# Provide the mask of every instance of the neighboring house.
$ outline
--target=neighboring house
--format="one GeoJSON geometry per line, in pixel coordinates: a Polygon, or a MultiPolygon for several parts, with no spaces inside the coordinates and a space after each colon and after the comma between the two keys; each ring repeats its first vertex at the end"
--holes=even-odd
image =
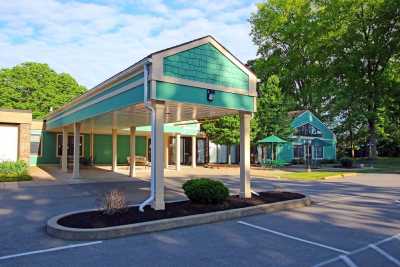
{"type": "MultiPolygon", "coordinates": [[[[296,111],[289,114],[295,118],[291,121],[291,126],[293,129],[293,134],[285,141],[289,141],[284,144],[277,145],[276,150],[276,159],[286,162],[292,162],[294,161],[301,162],[305,160],[307,156],[307,147],[309,150],[309,155],[311,155],[313,160],[336,160],[336,137],[334,133],[310,111],[296,111]]],[[[270,159],[272,154],[269,146],[264,151],[265,156],[270,159]]],[[[259,152],[259,158],[261,156],[259,152]]]]}

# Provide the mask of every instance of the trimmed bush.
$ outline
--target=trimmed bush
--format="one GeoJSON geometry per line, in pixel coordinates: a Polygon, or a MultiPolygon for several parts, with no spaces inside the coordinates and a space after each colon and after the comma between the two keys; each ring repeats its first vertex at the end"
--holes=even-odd
{"type": "Polygon", "coordinates": [[[229,190],[222,182],[204,178],[194,179],[188,181],[183,184],[183,188],[186,195],[192,202],[202,204],[219,204],[224,202],[229,196],[229,190]]]}
{"type": "Polygon", "coordinates": [[[347,168],[352,168],[353,166],[353,160],[351,158],[345,157],[341,159],[340,162],[342,167],[347,168]]]}

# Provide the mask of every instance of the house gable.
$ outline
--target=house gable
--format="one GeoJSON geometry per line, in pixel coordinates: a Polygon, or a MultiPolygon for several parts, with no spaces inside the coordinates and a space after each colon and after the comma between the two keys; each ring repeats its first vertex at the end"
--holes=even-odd
{"type": "Polygon", "coordinates": [[[322,135],[322,138],[327,139],[334,139],[336,138],[333,132],[322,122],[312,113],[309,111],[305,111],[299,115],[292,121],[291,126],[294,130],[295,129],[304,125],[309,124],[316,128],[320,130],[322,135]]]}
{"type": "Polygon", "coordinates": [[[247,74],[210,43],[206,43],[197,47],[192,48],[164,58],[163,66],[164,68],[164,75],[189,80],[214,84],[227,87],[242,89],[248,92],[249,86],[249,75],[247,74]]]}
{"type": "Polygon", "coordinates": [[[196,40],[174,47],[157,52],[151,55],[152,61],[152,65],[151,80],[158,82],[177,84],[193,87],[203,88],[255,97],[257,95],[256,88],[257,78],[249,69],[211,36],[207,36],[196,40]]]}

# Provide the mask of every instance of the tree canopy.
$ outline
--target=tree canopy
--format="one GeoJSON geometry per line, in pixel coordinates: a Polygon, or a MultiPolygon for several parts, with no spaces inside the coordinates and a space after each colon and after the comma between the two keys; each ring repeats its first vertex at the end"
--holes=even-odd
{"type": "Polygon", "coordinates": [[[4,108],[32,110],[33,118],[38,119],[44,118],[52,108],[56,109],[69,102],[75,97],[85,92],[86,88],[78,84],[73,77],[65,73],[57,73],[46,64],[30,62],[26,62],[11,68],[4,68],[0,70],[0,107],[4,108]]]}
{"type": "Polygon", "coordinates": [[[267,135],[276,135],[286,139],[292,132],[288,111],[289,104],[285,99],[282,93],[278,76],[273,75],[268,78],[268,80],[260,85],[258,89],[257,110],[255,114],[255,118],[257,122],[257,140],[264,138],[267,135]]]}
{"type": "Polygon", "coordinates": [[[269,0],[258,5],[258,10],[250,18],[253,41],[258,47],[259,58],[252,63],[259,77],[265,82],[271,75],[277,75],[280,79],[284,96],[293,100],[292,109],[308,109],[320,116],[334,127],[340,139],[338,144],[346,144],[345,149],[368,144],[370,157],[376,157],[377,146],[387,142],[400,144],[397,131],[399,124],[398,117],[400,105],[399,97],[400,83],[399,63],[400,53],[400,6],[397,1],[371,0],[362,1],[354,0],[299,0],[295,1],[269,0]]]}

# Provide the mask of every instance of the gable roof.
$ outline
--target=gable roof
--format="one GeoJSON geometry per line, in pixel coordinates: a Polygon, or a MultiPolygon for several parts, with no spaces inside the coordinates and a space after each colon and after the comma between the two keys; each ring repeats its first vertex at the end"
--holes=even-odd
{"type": "Polygon", "coordinates": [[[306,110],[296,117],[295,117],[291,123],[291,127],[295,129],[296,128],[300,127],[307,124],[310,124],[321,131],[324,137],[324,138],[335,139],[336,139],[336,137],[333,131],[328,128],[321,120],[310,111],[306,110]]]}
{"type": "MultiPolygon", "coordinates": [[[[156,60],[162,58],[166,55],[172,55],[181,51],[182,51],[207,43],[211,43],[214,47],[220,51],[230,60],[247,74],[248,74],[250,79],[254,82],[253,90],[248,90],[252,95],[256,95],[255,89],[255,85],[257,78],[255,74],[243,63],[221,44],[211,35],[207,35],[202,37],[183,43],[170,47],[154,52],[143,58],[127,68],[121,71],[95,86],[53,112],[46,116],[47,120],[56,116],[61,112],[81,102],[90,97],[98,94],[107,89],[114,84],[121,81],[134,74],[142,71],[144,64],[150,61],[155,69],[160,62],[156,60]]],[[[150,79],[158,79],[154,76],[158,73],[153,70],[150,74],[150,79]]]]}

